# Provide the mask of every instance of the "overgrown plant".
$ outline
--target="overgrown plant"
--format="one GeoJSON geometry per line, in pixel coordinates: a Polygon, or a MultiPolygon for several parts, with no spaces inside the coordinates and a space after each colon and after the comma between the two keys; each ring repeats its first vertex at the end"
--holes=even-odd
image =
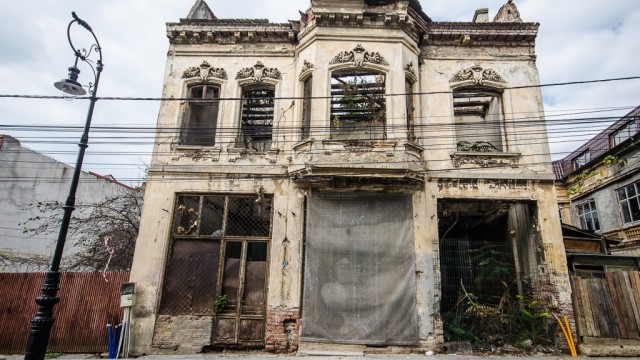
{"type": "Polygon", "coordinates": [[[223,295],[218,295],[215,300],[215,309],[216,313],[218,313],[224,310],[228,304],[228,299],[226,294],[221,294],[223,295]]]}

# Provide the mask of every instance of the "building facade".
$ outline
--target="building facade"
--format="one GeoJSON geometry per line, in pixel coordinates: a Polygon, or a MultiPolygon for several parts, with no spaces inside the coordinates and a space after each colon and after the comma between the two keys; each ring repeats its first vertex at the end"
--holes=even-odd
{"type": "Polygon", "coordinates": [[[524,22],[510,0],[491,22],[486,8],[478,10],[470,23],[433,22],[416,0],[314,0],[298,20],[283,24],[251,19],[218,19],[204,1],[198,0],[187,17],[167,26],[169,49],[154,154],[148,174],[144,211],[130,279],[136,283],[136,301],[132,313],[132,349],[135,353],[198,352],[209,347],[257,347],[272,351],[293,351],[340,343],[360,349],[432,349],[441,342],[462,290],[490,298],[503,281],[520,294],[533,294],[571,317],[571,295],[546,134],[535,52],[538,24],[524,22]],[[505,260],[502,274],[487,278],[477,275],[495,259],[505,260]]]}
{"type": "Polygon", "coordinates": [[[637,138],[640,127],[640,106],[617,121],[563,159],[553,163],[554,170],[560,182],[558,192],[560,209],[564,223],[572,224],[585,230],[593,231],[603,236],[621,241],[619,245],[611,247],[611,253],[617,255],[640,256],[640,201],[637,196],[640,189],[640,143],[637,138]]]}
{"type": "MultiPolygon", "coordinates": [[[[67,198],[73,172],[73,168],[61,162],[22,146],[18,140],[10,136],[0,134],[0,205],[0,272],[30,272],[47,270],[54,250],[56,237],[47,232],[34,235],[29,233],[29,229],[37,228],[52,216],[58,217],[48,205],[49,204],[60,210],[56,204],[63,204],[67,198]]],[[[123,195],[136,190],[118,182],[113,178],[92,173],[82,172],[77,190],[77,204],[87,205],[101,203],[107,199],[123,195]]],[[[62,264],[63,268],[68,265],[69,256],[79,250],[73,246],[78,234],[69,233],[65,257],[62,264]]],[[[57,234],[57,229],[51,230],[57,234]]]]}

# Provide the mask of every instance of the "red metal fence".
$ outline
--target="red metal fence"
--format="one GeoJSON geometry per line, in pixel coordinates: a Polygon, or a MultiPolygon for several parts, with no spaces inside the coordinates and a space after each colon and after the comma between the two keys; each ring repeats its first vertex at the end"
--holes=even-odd
{"type": "MultiPolygon", "coordinates": [[[[55,323],[52,329],[48,351],[66,353],[95,353],[107,351],[107,342],[106,323],[121,322],[122,312],[120,306],[120,286],[129,279],[129,272],[118,272],[106,273],[106,282],[102,273],[69,273],[62,273],[59,293],[60,301],[55,307],[55,323]]],[[[24,353],[29,330],[29,323],[35,314],[37,307],[34,301],[39,294],[44,281],[45,273],[0,273],[0,353],[24,353]]]]}

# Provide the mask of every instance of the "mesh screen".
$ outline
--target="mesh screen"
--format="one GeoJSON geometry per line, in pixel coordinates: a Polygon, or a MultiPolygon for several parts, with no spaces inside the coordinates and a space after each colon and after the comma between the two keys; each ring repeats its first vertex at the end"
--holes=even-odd
{"type": "Polygon", "coordinates": [[[326,341],[353,344],[386,345],[412,345],[418,343],[418,330],[415,291],[416,287],[413,245],[412,200],[409,195],[370,195],[350,194],[341,196],[317,195],[309,197],[308,207],[305,262],[305,278],[303,304],[303,339],[311,341],[326,341]]]}

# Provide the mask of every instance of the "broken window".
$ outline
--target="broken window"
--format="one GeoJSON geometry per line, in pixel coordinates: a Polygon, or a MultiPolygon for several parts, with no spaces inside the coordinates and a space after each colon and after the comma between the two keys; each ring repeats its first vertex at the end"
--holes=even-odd
{"type": "Polygon", "coordinates": [[[610,137],[611,147],[616,146],[630,138],[636,134],[639,130],[637,122],[634,120],[629,122],[623,126],[613,133],[612,133],[610,137]]]}
{"type": "Polygon", "coordinates": [[[445,341],[471,341],[477,345],[481,342],[499,341],[504,343],[517,340],[521,331],[529,331],[529,324],[520,317],[524,298],[529,305],[539,280],[538,267],[541,262],[535,226],[535,205],[528,203],[517,203],[493,201],[480,202],[444,199],[438,202],[439,262],[441,278],[441,290],[440,313],[443,320],[445,341]]]}
{"type": "Polygon", "coordinates": [[[312,77],[308,77],[303,83],[303,89],[302,122],[301,130],[302,140],[306,139],[310,136],[311,116],[312,90],[312,77]]]}
{"type": "Polygon", "coordinates": [[[582,229],[587,230],[595,231],[600,230],[600,228],[596,206],[595,201],[592,199],[588,201],[580,204],[576,206],[578,211],[578,215],[582,229]]]}
{"type": "Polygon", "coordinates": [[[406,110],[406,116],[407,138],[408,141],[415,141],[416,139],[415,131],[414,114],[415,109],[414,104],[414,84],[410,79],[405,79],[405,88],[406,110]]]}
{"type": "Polygon", "coordinates": [[[455,122],[455,131],[457,146],[457,151],[490,152],[503,151],[502,131],[503,121],[502,97],[500,93],[493,91],[481,89],[462,89],[454,91],[453,96],[453,102],[455,122]]]}
{"type": "Polygon", "coordinates": [[[245,315],[260,315],[264,313],[266,281],[266,265],[269,239],[271,234],[271,208],[272,198],[264,195],[236,196],[214,195],[178,195],[173,217],[171,249],[168,256],[160,310],[160,314],[177,315],[212,315],[216,313],[216,297],[225,295],[228,301],[227,306],[217,311],[232,318],[236,315],[241,318],[245,315]],[[243,296],[243,302],[238,302],[239,296],[243,296]]]}
{"type": "Polygon", "coordinates": [[[195,85],[189,87],[187,104],[181,136],[181,145],[192,145],[213,146],[215,143],[215,135],[217,122],[219,103],[219,88],[211,85],[195,85]]]}
{"type": "Polygon", "coordinates": [[[250,87],[243,90],[242,99],[242,113],[241,118],[240,141],[241,145],[246,149],[260,152],[265,152],[271,149],[274,112],[274,101],[275,91],[273,87],[250,87]]]}
{"type": "Polygon", "coordinates": [[[385,74],[374,70],[345,70],[332,73],[331,88],[331,138],[336,139],[351,140],[386,139],[386,121],[385,74]]]}
{"type": "Polygon", "coordinates": [[[640,220],[640,182],[636,182],[638,183],[631,184],[616,190],[621,212],[623,216],[623,220],[624,224],[634,222],[640,220]]]}

